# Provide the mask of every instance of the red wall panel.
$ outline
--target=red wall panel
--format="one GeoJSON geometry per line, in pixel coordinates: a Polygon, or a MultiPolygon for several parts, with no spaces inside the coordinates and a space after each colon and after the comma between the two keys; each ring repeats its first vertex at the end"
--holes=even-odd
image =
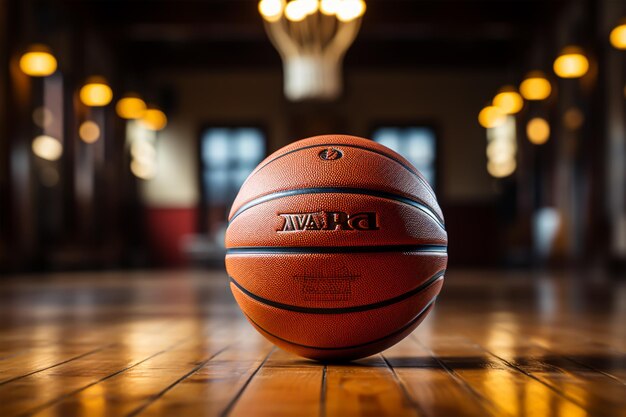
{"type": "Polygon", "coordinates": [[[187,261],[182,251],[182,241],[184,236],[197,233],[197,220],[198,212],[197,208],[146,208],[147,216],[147,233],[149,237],[148,246],[153,259],[158,264],[162,266],[179,266],[184,265],[187,261]]]}

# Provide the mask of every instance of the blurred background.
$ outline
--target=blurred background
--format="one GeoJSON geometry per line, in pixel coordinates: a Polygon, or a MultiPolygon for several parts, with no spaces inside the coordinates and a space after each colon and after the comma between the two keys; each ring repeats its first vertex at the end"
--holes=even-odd
{"type": "Polygon", "coordinates": [[[229,207],[245,177],[265,156],[292,141],[317,134],[343,133],[367,137],[393,148],[413,162],[433,184],[446,217],[451,267],[582,267],[622,271],[626,262],[626,20],[626,0],[321,0],[0,0],[0,273],[96,269],[222,267],[224,252],[222,240],[229,207]]]}

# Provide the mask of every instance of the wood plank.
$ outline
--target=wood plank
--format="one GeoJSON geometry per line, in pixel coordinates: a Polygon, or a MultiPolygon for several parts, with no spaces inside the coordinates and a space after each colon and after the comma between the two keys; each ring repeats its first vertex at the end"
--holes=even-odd
{"type": "MultiPolygon", "coordinates": [[[[506,326],[507,330],[519,332],[532,335],[539,338],[550,340],[558,340],[564,344],[572,344],[571,341],[576,341],[576,344],[582,343],[622,355],[626,354],[626,330],[622,329],[613,329],[602,326],[604,330],[598,328],[598,325],[589,322],[595,320],[590,318],[581,318],[573,323],[568,321],[564,322],[545,324],[518,322],[514,328],[511,328],[510,323],[506,326]]],[[[602,322],[602,317],[594,319],[602,322]]],[[[613,319],[619,321],[619,316],[613,319]]],[[[498,323],[500,327],[504,323],[498,323]]]]}
{"type": "Polygon", "coordinates": [[[477,272],[466,272],[462,284],[450,280],[436,309],[411,337],[380,355],[349,364],[320,364],[276,350],[245,322],[223,284],[222,274],[199,273],[142,273],[137,281],[133,273],[81,274],[79,281],[66,277],[60,282],[0,283],[2,298],[16,301],[0,305],[0,316],[13,318],[0,324],[0,378],[17,378],[0,385],[0,417],[23,415],[66,417],[161,416],[168,415],[253,417],[257,415],[373,416],[398,415],[445,417],[524,417],[621,417],[626,402],[624,341],[626,316],[612,304],[599,308],[593,299],[574,306],[559,301],[547,314],[538,303],[539,290],[525,272],[513,280],[494,272],[491,280],[483,280],[477,272]],[[88,301],[79,308],[68,308],[66,302],[77,297],[88,301]]]}
{"type": "Polygon", "coordinates": [[[544,384],[587,411],[594,414],[615,417],[626,417],[626,387],[608,376],[580,365],[561,356],[552,356],[544,349],[520,338],[516,338],[511,341],[504,341],[500,344],[495,341],[487,346],[481,346],[485,351],[504,362],[509,366],[544,384]]]}
{"type": "Polygon", "coordinates": [[[192,329],[198,330],[196,325],[192,323],[182,323],[167,330],[162,328],[160,332],[154,333],[145,333],[139,329],[131,335],[129,340],[122,341],[88,356],[82,357],[53,368],[47,369],[16,380],[0,387],[0,416],[7,417],[34,412],[54,403],[67,396],[74,394],[127,370],[155,356],[163,353],[182,343],[189,338],[192,329]],[[184,336],[170,337],[181,332],[184,336]],[[58,381],[64,382],[59,385],[58,381]]]}
{"type": "Polygon", "coordinates": [[[406,393],[391,369],[379,354],[371,357],[341,365],[329,364],[326,369],[325,385],[326,389],[325,400],[325,416],[330,417],[372,416],[409,416],[413,417],[418,415],[418,407],[406,393]]]}
{"type": "MultiPolygon", "coordinates": [[[[235,342],[212,358],[175,385],[170,387],[167,391],[163,390],[127,414],[119,414],[130,416],[138,415],[142,417],[172,415],[189,416],[220,416],[226,414],[235,403],[238,396],[245,388],[255,373],[265,361],[274,347],[259,335],[251,334],[241,342],[235,342]]],[[[154,383],[151,379],[147,378],[146,383],[154,383]]]]}
{"type": "Polygon", "coordinates": [[[383,353],[384,357],[405,387],[408,394],[423,416],[484,417],[497,415],[495,406],[487,399],[475,395],[455,373],[447,369],[413,338],[409,337],[383,353]]]}
{"type": "MultiPolygon", "coordinates": [[[[545,350],[547,356],[554,358],[563,358],[588,369],[598,372],[626,386],[626,355],[611,347],[596,340],[588,340],[583,333],[574,338],[570,337],[558,332],[552,332],[548,335],[533,335],[524,339],[524,342],[545,350]],[[572,344],[573,338],[577,342],[572,344]]],[[[501,326],[503,330],[515,335],[517,332],[507,327],[501,326]]]]}
{"type": "Polygon", "coordinates": [[[203,366],[213,358],[228,347],[230,339],[214,336],[211,341],[211,346],[207,346],[206,341],[196,338],[185,341],[162,353],[154,355],[127,369],[70,394],[60,397],[55,401],[44,406],[32,415],[75,415],[79,410],[90,416],[105,415],[114,415],[119,416],[136,414],[189,374],[203,366]]]}
{"type": "Polygon", "coordinates": [[[271,353],[268,359],[258,371],[229,411],[228,415],[232,417],[266,416],[271,417],[292,417],[295,413],[300,417],[320,417],[322,395],[323,365],[309,360],[299,358],[293,355],[278,349],[271,353]]]}
{"type": "Polygon", "coordinates": [[[426,349],[467,384],[472,390],[482,397],[490,400],[500,415],[507,416],[529,415],[535,417],[544,417],[563,414],[572,417],[581,417],[587,415],[587,411],[558,391],[537,380],[530,377],[490,354],[480,347],[463,337],[454,336],[450,337],[435,336],[422,346],[426,349]]]}
{"type": "MultiPolygon", "coordinates": [[[[0,362],[0,386],[32,374],[53,368],[96,353],[113,345],[120,334],[125,335],[137,328],[141,328],[142,334],[158,333],[163,331],[173,322],[168,321],[143,321],[120,325],[96,327],[92,327],[87,338],[82,332],[72,329],[71,333],[61,336],[61,332],[54,337],[54,343],[46,345],[35,347],[0,362]]],[[[45,333],[51,335],[50,331],[46,328],[45,333]]]]}

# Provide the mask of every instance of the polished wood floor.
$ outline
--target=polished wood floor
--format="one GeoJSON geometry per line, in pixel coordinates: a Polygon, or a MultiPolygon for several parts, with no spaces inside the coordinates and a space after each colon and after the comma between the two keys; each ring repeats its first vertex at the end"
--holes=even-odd
{"type": "Polygon", "coordinates": [[[358,416],[524,416],[541,417],[626,416],[626,282],[585,274],[546,274],[450,271],[436,309],[414,334],[384,353],[351,363],[326,365],[302,359],[272,347],[245,322],[228,292],[226,277],[214,271],[166,272],[79,273],[0,279],[0,416],[104,416],[336,416],[341,417],[358,416]]]}

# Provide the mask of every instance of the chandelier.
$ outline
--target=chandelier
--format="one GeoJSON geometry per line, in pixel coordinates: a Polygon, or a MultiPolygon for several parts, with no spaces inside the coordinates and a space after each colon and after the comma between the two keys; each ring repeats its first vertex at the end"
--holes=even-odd
{"type": "Polygon", "coordinates": [[[331,100],[337,98],[342,91],[341,72],[341,65],[346,51],[356,38],[366,6],[364,0],[267,0],[261,0],[258,5],[260,13],[264,20],[267,34],[282,57],[284,76],[284,91],[287,98],[293,101],[299,101],[311,99],[322,100],[331,100]]]}

